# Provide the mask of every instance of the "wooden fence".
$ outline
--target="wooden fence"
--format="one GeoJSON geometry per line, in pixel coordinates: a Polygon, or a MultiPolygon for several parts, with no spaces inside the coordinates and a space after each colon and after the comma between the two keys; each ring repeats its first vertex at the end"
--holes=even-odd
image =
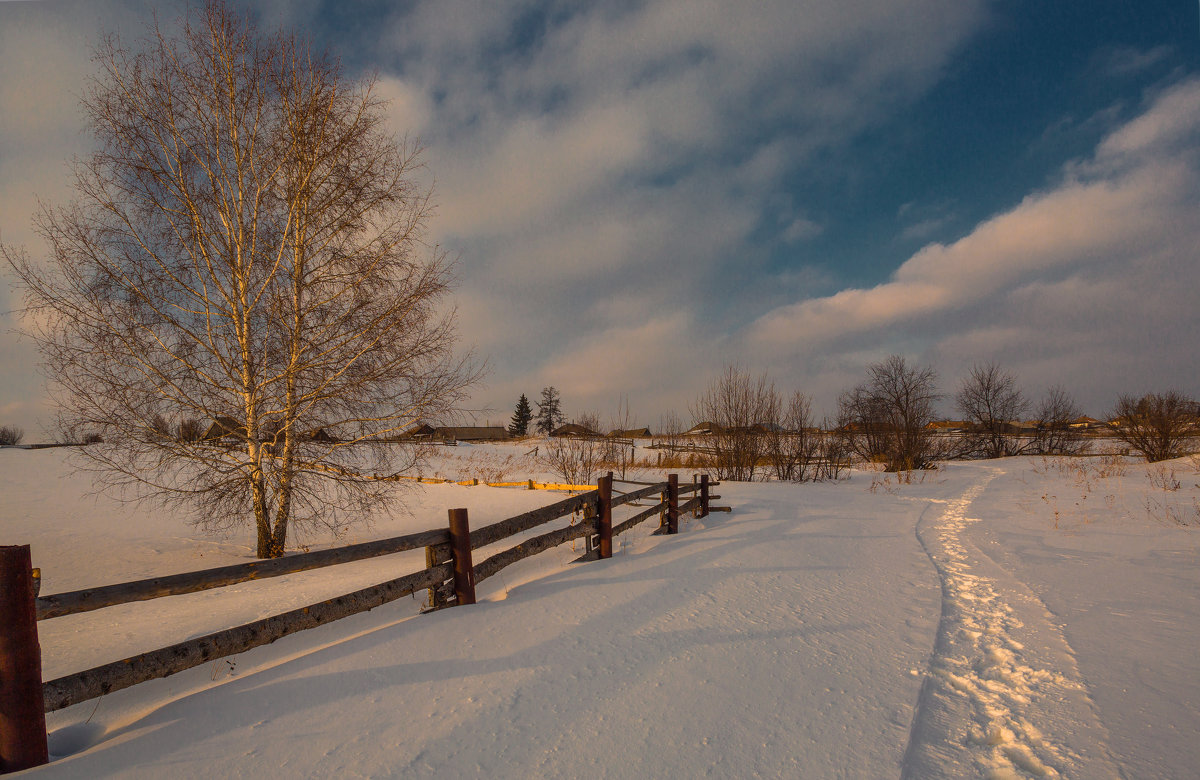
{"type": "Polygon", "coordinates": [[[0,687],[0,775],[48,762],[45,713],[267,644],[290,634],[362,612],[424,589],[429,589],[431,609],[475,603],[475,585],[520,560],[581,537],[586,540],[585,560],[612,557],[612,538],[657,515],[661,518],[658,533],[677,534],[680,514],[691,510],[701,517],[726,507],[710,507],[712,483],[705,474],[692,484],[680,484],[676,474],[659,483],[631,483],[637,488],[614,496],[611,472],[592,490],[472,531],[466,509],[449,510],[449,527],[327,550],[43,596],[39,596],[28,546],[0,546],[0,687]],[[426,567],[380,584],[277,615],[43,682],[36,621],[132,602],[188,593],[423,548],[426,552],[426,567]],[[536,535],[473,565],[472,552],[578,512],[585,521],[536,535]],[[642,510],[614,525],[612,510],[626,504],[642,510]],[[649,507],[634,502],[656,496],[660,499],[649,507]],[[681,504],[683,493],[695,494],[681,504]]]}

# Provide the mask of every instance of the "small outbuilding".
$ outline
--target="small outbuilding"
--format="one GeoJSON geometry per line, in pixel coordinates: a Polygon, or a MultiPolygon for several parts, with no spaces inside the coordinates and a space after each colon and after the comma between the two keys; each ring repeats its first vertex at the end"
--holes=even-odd
{"type": "Polygon", "coordinates": [[[233,418],[225,416],[216,417],[201,437],[202,441],[213,442],[234,439],[245,441],[247,437],[245,426],[233,418]]]}
{"type": "Polygon", "coordinates": [[[433,429],[432,438],[437,441],[461,441],[465,442],[486,441],[507,441],[512,437],[504,427],[496,426],[452,426],[433,429]]]}
{"type": "Polygon", "coordinates": [[[568,423],[561,426],[550,433],[550,437],[571,437],[582,438],[599,437],[600,434],[576,423],[568,423]]]}
{"type": "Polygon", "coordinates": [[[617,430],[613,430],[608,433],[608,437],[613,438],[628,439],[647,438],[651,438],[652,434],[647,426],[639,429],[617,430]]]}

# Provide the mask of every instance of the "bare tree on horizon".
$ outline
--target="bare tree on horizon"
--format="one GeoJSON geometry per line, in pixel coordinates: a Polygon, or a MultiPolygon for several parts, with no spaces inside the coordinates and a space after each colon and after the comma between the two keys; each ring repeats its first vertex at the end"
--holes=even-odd
{"type": "Polygon", "coordinates": [[[752,377],[748,371],[735,364],[728,364],[717,378],[713,379],[697,400],[691,413],[696,423],[709,422],[714,426],[707,442],[714,452],[710,460],[717,478],[739,481],[753,481],[757,472],[768,454],[768,427],[775,424],[779,413],[779,406],[775,389],[765,372],[757,377],[752,377]]]}
{"type": "Polygon", "coordinates": [[[1072,427],[1072,423],[1082,416],[1082,412],[1071,394],[1063,387],[1056,385],[1051,387],[1034,412],[1037,421],[1032,450],[1040,454],[1071,455],[1081,454],[1086,448],[1086,444],[1076,429],[1072,427]]]}
{"type": "Polygon", "coordinates": [[[975,364],[955,396],[956,407],[972,425],[967,435],[971,450],[989,458],[997,458],[1019,454],[1022,449],[1019,424],[1030,406],[1018,386],[1015,375],[1001,368],[997,363],[975,364]]]}
{"type": "Polygon", "coordinates": [[[937,375],[933,368],[909,366],[902,356],[893,355],[885,360],[868,366],[866,381],[840,395],[838,403],[838,431],[850,449],[865,460],[883,462],[887,471],[903,471],[931,468],[936,460],[945,455],[938,440],[928,426],[935,420],[934,405],[939,397],[936,387],[937,375]]]}
{"type": "Polygon", "coordinates": [[[1116,436],[1144,456],[1149,463],[1176,458],[1189,453],[1200,438],[1200,404],[1176,391],[1168,391],[1161,393],[1150,393],[1139,397],[1123,394],[1119,397],[1113,412],[1116,436]]]}

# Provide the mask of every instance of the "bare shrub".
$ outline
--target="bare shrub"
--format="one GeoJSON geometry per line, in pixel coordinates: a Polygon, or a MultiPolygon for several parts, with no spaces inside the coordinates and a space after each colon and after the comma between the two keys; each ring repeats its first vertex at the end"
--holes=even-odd
{"type": "Polygon", "coordinates": [[[465,465],[467,473],[464,478],[475,478],[484,483],[497,482],[503,482],[519,468],[524,458],[519,459],[511,454],[502,456],[497,453],[485,452],[472,452],[465,465]]]}
{"type": "Polygon", "coordinates": [[[636,427],[635,418],[631,411],[627,395],[622,395],[618,402],[616,413],[610,419],[611,430],[605,455],[606,465],[612,469],[620,480],[627,479],[631,469],[635,466],[636,442],[627,434],[636,427]]]}
{"type": "Polygon", "coordinates": [[[836,481],[841,478],[842,472],[848,468],[851,452],[842,436],[829,431],[830,426],[827,420],[822,423],[822,431],[819,435],[816,456],[812,469],[814,481],[836,481]]]}
{"type": "Polygon", "coordinates": [[[550,437],[544,448],[544,454],[539,459],[544,466],[559,476],[567,484],[582,485],[591,484],[604,465],[608,447],[606,440],[599,432],[599,414],[587,413],[573,421],[588,432],[575,435],[550,437]]]}
{"type": "Polygon", "coordinates": [[[1170,468],[1159,462],[1157,465],[1147,471],[1147,477],[1151,487],[1167,492],[1172,492],[1177,491],[1182,487],[1182,483],[1177,479],[1175,469],[1170,468]]]}
{"type": "Polygon", "coordinates": [[[0,445],[15,445],[20,444],[24,437],[24,432],[21,428],[14,426],[7,425],[5,426],[0,426],[0,445]]]}
{"type": "Polygon", "coordinates": [[[679,468],[683,466],[683,460],[679,452],[686,447],[684,432],[685,428],[681,420],[675,412],[670,411],[660,416],[658,427],[651,446],[656,452],[652,462],[649,455],[644,456],[641,465],[650,468],[660,468],[664,469],[679,468]]]}
{"type": "Polygon", "coordinates": [[[848,449],[867,461],[883,463],[886,471],[907,471],[932,467],[937,459],[946,455],[945,448],[928,426],[934,419],[934,404],[939,397],[936,391],[936,374],[931,367],[909,367],[902,356],[894,355],[883,361],[869,366],[866,381],[841,395],[838,401],[838,431],[848,449]]]}
{"type": "Polygon", "coordinates": [[[778,415],[778,405],[774,388],[765,373],[755,379],[737,365],[729,365],[708,387],[697,401],[692,413],[697,422],[710,422],[713,426],[712,434],[707,437],[712,451],[712,464],[717,478],[739,481],[752,481],[760,465],[769,453],[768,428],[778,415]]]}
{"type": "Polygon", "coordinates": [[[1145,457],[1149,463],[1180,457],[1190,452],[1200,434],[1200,409],[1196,402],[1175,391],[1163,393],[1151,393],[1138,398],[1128,395],[1120,395],[1112,415],[1115,419],[1115,436],[1145,457]]]}
{"type": "Polygon", "coordinates": [[[1054,386],[1049,389],[1046,396],[1038,405],[1035,411],[1037,425],[1032,445],[1033,452],[1045,455],[1077,455],[1084,451],[1086,444],[1078,430],[1072,427],[1072,422],[1082,416],[1082,412],[1070,394],[1060,386],[1054,386]]]}
{"type": "Polygon", "coordinates": [[[767,447],[771,465],[777,479],[785,481],[804,481],[816,478],[815,467],[821,444],[821,435],[814,431],[810,397],[796,391],[789,400],[786,409],[778,410],[781,400],[777,398],[773,402],[777,409],[767,419],[769,425],[766,436],[767,447]]]}
{"type": "Polygon", "coordinates": [[[151,418],[149,424],[151,434],[159,437],[168,438],[174,435],[171,424],[164,415],[156,413],[151,418]]]}
{"type": "Polygon", "coordinates": [[[994,363],[975,365],[955,396],[956,407],[972,425],[967,437],[969,450],[988,458],[996,458],[1018,454],[1023,449],[1020,436],[1020,420],[1030,407],[1017,385],[1015,376],[994,363]]]}

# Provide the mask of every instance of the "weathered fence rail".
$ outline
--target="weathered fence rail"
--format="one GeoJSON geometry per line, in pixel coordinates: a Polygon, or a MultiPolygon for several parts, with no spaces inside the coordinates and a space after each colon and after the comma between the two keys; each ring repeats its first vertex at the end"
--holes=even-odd
{"type": "Polygon", "coordinates": [[[36,611],[39,620],[79,613],[116,605],[174,595],[181,595],[253,580],[264,579],[345,563],[448,543],[448,531],[439,529],[347,546],[284,557],[79,590],[36,598],[36,611]]]}
{"type": "Polygon", "coordinates": [[[0,774],[47,762],[44,714],[143,682],[163,677],[265,644],[294,633],[365,611],[428,588],[434,608],[474,603],[476,584],[519,561],[575,539],[586,538],[588,553],[583,559],[612,557],[612,538],[657,515],[662,519],[657,533],[677,533],[680,513],[691,511],[705,517],[711,497],[707,474],[696,483],[680,485],[676,476],[614,497],[611,472],[592,490],[472,531],[465,508],[449,510],[449,527],[327,550],[37,597],[28,546],[0,548],[0,615],[6,619],[0,640],[0,774]],[[41,681],[36,621],[132,602],[188,593],[422,548],[426,550],[426,568],[348,594],[48,681],[41,681]],[[471,551],[491,546],[553,521],[582,513],[584,521],[540,534],[494,554],[475,566],[471,551]],[[613,526],[612,509],[657,495],[661,501],[613,526]],[[680,493],[699,492],[681,505],[680,493]]]}
{"type": "Polygon", "coordinates": [[[450,574],[450,566],[444,565],[420,571],[377,585],[294,610],[72,674],[44,683],[42,689],[45,711],[50,712],[143,682],[168,676],[214,660],[267,644],[293,633],[318,626],[371,609],[441,582],[450,574]]]}

